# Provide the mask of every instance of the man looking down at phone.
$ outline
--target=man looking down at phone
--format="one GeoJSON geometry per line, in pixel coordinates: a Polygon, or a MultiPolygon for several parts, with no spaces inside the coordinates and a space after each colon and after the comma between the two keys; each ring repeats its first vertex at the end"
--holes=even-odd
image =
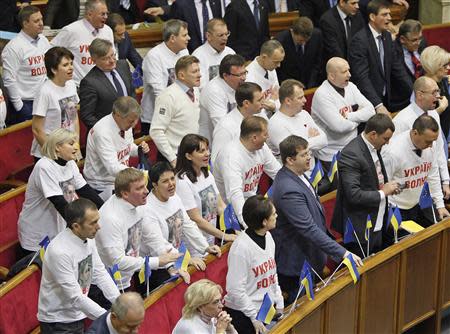
{"type": "Polygon", "coordinates": [[[438,214],[436,218],[440,220],[450,216],[444,205],[442,191],[440,186],[439,167],[436,162],[438,155],[437,149],[441,149],[433,144],[439,136],[439,124],[431,115],[421,115],[414,122],[411,130],[404,132],[392,139],[389,145],[383,150],[382,155],[387,175],[389,179],[399,182],[403,189],[401,193],[391,195],[388,200],[400,209],[402,220],[413,220],[424,227],[428,227],[434,223],[432,208],[421,209],[419,205],[419,199],[425,182],[427,181],[429,185],[432,198],[438,214]]]}
{"type": "Polygon", "coordinates": [[[439,169],[440,178],[442,186],[444,198],[446,199],[450,198],[449,175],[445,150],[447,150],[447,145],[442,133],[441,127],[439,124],[439,115],[435,109],[439,103],[440,97],[440,91],[438,85],[433,79],[423,76],[416,80],[413,87],[414,93],[414,99],[409,106],[400,111],[393,120],[396,129],[393,136],[394,137],[402,133],[411,129],[415,120],[421,115],[426,114],[435,119],[439,126],[438,136],[434,145],[435,146],[437,162],[439,169]]]}

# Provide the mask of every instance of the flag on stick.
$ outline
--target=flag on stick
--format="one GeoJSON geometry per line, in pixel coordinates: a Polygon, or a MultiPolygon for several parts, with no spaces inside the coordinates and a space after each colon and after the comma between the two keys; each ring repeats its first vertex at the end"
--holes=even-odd
{"type": "Polygon", "coordinates": [[[352,277],[355,285],[358,280],[359,280],[360,276],[355,263],[353,259],[351,253],[344,258],[343,262],[348,268],[352,277]]]}
{"type": "Polygon", "coordinates": [[[151,270],[149,264],[149,257],[147,256],[145,256],[143,265],[142,266],[140,270],[138,275],[140,284],[144,284],[143,283],[148,281],[148,280],[151,275],[151,270]]]}
{"type": "Polygon", "coordinates": [[[316,188],[321,180],[323,178],[324,174],[320,161],[321,160],[317,160],[316,165],[315,165],[310,177],[310,182],[314,188],[316,188]]]}
{"type": "Polygon", "coordinates": [[[314,287],[311,274],[310,267],[309,263],[305,260],[300,276],[300,282],[305,288],[306,294],[309,300],[313,300],[314,298],[314,287]]]}
{"type": "Polygon", "coordinates": [[[273,303],[270,298],[267,292],[266,292],[264,296],[262,304],[258,313],[255,319],[261,321],[269,325],[273,318],[276,313],[273,303]]]}
{"type": "Polygon", "coordinates": [[[184,242],[181,242],[181,244],[178,250],[179,252],[184,254],[182,257],[178,258],[174,265],[176,269],[180,269],[186,271],[188,267],[191,256],[189,251],[185,246],[184,242]]]}
{"type": "Polygon", "coordinates": [[[39,243],[40,247],[40,251],[39,252],[41,261],[42,261],[43,263],[44,259],[45,252],[50,242],[50,240],[48,236],[44,236],[46,237],[39,243]]]}
{"type": "Polygon", "coordinates": [[[337,172],[338,168],[337,164],[338,160],[338,158],[339,150],[333,157],[331,163],[330,168],[328,172],[328,178],[330,182],[331,183],[332,183],[337,172]]]}
{"type": "Polygon", "coordinates": [[[423,186],[420,196],[419,201],[419,205],[421,209],[432,207],[433,203],[431,196],[428,182],[426,181],[423,186]]]}

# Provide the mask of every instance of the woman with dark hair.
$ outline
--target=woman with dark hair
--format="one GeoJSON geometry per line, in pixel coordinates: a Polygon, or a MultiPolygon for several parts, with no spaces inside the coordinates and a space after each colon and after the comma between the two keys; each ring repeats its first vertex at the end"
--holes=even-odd
{"type": "Polygon", "coordinates": [[[42,86],[39,93],[36,97],[33,106],[32,131],[34,137],[31,148],[31,154],[37,159],[42,158],[41,149],[47,139],[48,134],[52,131],[58,128],[63,128],[76,133],[78,143],[79,139],[79,123],[77,111],[77,106],[79,99],[75,83],[72,81],[74,56],[68,49],[61,47],[53,47],[46,52],[45,57],[45,63],[48,79],[42,86]]]}
{"type": "Polygon", "coordinates": [[[269,231],[276,227],[276,210],[271,200],[260,195],[255,195],[247,199],[243,207],[243,218],[248,227],[245,231],[238,236],[232,245],[228,257],[228,269],[226,281],[226,291],[225,302],[226,310],[232,318],[232,323],[238,333],[266,333],[266,328],[261,321],[255,320],[266,292],[275,305],[277,313],[281,313],[284,307],[284,303],[278,281],[275,259],[275,243],[269,231]]]}
{"type": "Polygon", "coordinates": [[[194,134],[188,134],[182,140],[178,149],[176,169],[177,175],[177,193],[181,199],[186,210],[191,220],[195,222],[202,231],[210,245],[214,244],[214,237],[221,239],[223,237],[225,242],[232,241],[236,238],[236,234],[225,234],[216,227],[216,221],[219,214],[223,214],[225,205],[221,198],[216,185],[214,177],[208,170],[209,165],[210,153],[208,146],[208,140],[204,137],[194,134]]]}

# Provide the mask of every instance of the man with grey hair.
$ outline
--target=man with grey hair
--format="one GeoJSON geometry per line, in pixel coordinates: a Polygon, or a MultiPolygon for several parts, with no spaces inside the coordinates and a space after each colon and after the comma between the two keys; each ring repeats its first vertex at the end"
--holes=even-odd
{"type": "Polygon", "coordinates": [[[73,65],[74,67],[74,73],[73,79],[78,87],[81,81],[94,65],[89,50],[89,46],[95,38],[102,38],[114,43],[113,32],[111,28],[105,24],[108,14],[108,9],[105,0],[87,0],[85,6],[85,17],[64,27],[51,42],[52,45],[65,47],[73,53],[74,57],[73,65]]]}
{"type": "Polygon", "coordinates": [[[278,98],[279,83],[276,70],[281,64],[285,56],[285,52],[283,47],[279,41],[273,39],[267,41],[261,46],[260,55],[255,58],[247,67],[248,74],[247,72],[246,82],[253,82],[258,84],[262,89],[264,98],[263,103],[263,108],[270,113],[273,113],[280,105],[278,98]]]}
{"type": "Polygon", "coordinates": [[[116,99],[121,96],[130,96],[135,97],[135,93],[132,85],[132,79],[129,66],[126,60],[117,60],[115,56],[115,51],[112,43],[108,40],[97,38],[92,41],[89,47],[92,60],[95,65],[81,81],[80,86],[80,113],[81,119],[89,130],[103,117],[111,113],[113,104],[116,99]]]}
{"type": "Polygon", "coordinates": [[[125,292],[118,297],[112,305],[111,311],[104,314],[99,318],[93,322],[86,334],[100,334],[98,333],[107,334],[126,334],[131,331],[134,332],[138,330],[145,317],[145,312],[144,301],[138,293],[134,292],[125,292]]]}
{"type": "MultiPolygon", "coordinates": [[[[100,197],[106,201],[112,194],[116,174],[120,171],[128,167],[130,155],[137,156],[138,147],[133,140],[133,136],[132,129],[136,124],[141,114],[141,109],[138,103],[134,98],[126,96],[121,96],[115,101],[112,107],[112,113],[104,117],[99,121],[95,125],[89,132],[87,140],[86,155],[84,170],[84,176],[89,185],[100,193],[100,197]]],[[[148,153],[149,149],[148,144],[144,141],[140,144],[144,153],[148,153]]]]}
{"type": "Polygon", "coordinates": [[[148,134],[154,110],[156,97],[167,87],[175,81],[175,65],[178,59],[189,54],[187,47],[190,38],[188,32],[188,26],[184,21],[173,19],[164,23],[163,28],[163,42],[150,50],[144,58],[142,66],[144,78],[144,89],[142,101],[143,114],[141,117],[141,126],[143,134],[148,134]]]}

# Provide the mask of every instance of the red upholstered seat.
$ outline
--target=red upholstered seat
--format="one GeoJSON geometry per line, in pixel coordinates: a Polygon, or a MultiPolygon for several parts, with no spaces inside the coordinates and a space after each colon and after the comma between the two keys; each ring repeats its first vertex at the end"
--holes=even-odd
{"type": "Polygon", "coordinates": [[[428,45],[437,45],[449,51],[450,51],[450,25],[440,25],[436,26],[424,27],[423,31],[423,35],[426,39],[428,45]]]}

